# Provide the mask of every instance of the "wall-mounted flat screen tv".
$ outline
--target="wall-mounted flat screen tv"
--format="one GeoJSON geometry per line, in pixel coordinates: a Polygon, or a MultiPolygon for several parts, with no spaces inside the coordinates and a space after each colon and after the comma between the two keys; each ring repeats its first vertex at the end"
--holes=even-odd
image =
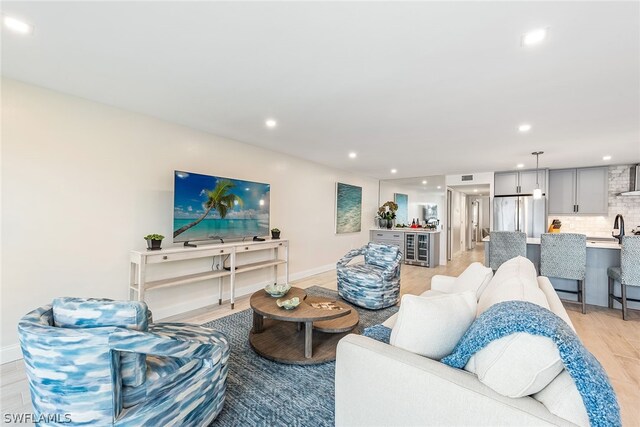
{"type": "Polygon", "coordinates": [[[239,240],[256,236],[265,236],[269,235],[270,185],[268,184],[180,171],[175,171],[174,184],[174,223],[173,242],[180,242],[214,240],[239,240]]]}

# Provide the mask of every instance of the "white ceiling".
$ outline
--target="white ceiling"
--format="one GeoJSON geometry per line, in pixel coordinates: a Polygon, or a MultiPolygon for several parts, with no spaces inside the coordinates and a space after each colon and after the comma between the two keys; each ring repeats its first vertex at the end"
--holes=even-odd
{"type": "Polygon", "coordinates": [[[390,168],[398,168],[398,177],[513,169],[518,162],[534,168],[533,150],[542,150],[541,167],[602,165],[602,155],[614,156],[609,163],[640,162],[640,5],[636,2],[130,2],[2,2],[3,13],[20,16],[36,26],[33,36],[21,37],[2,31],[2,75],[157,117],[335,167],[382,178],[391,178],[390,168]],[[521,33],[540,27],[550,27],[548,40],[537,47],[520,47],[521,33]],[[522,121],[532,123],[533,130],[524,136],[515,130],[522,121]],[[264,120],[271,116],[279,121],[277,129],[265,129],[264,120]],[[347,158],[350,150],[358,152],[357,160],[347,158]]]}
{"type": "Polygon", "coordinates": [[[422,176],[407,178],[403,178],[382,180],[380,183],[381,191],[383,187],[390,187],[394,191],[402,189],[405,191],[414,191],[426,193],[430,193],[438,195],[442,195],[446,192],[445,177],[444,175],[438,175],[434,176],[422,176]],[[426,180],[426,184],[422,183],[426,180]]]}
{"type": "Polygon", "coordinates": [[[487,184],[482,184],[478,185],[456,185],[448,186],[451,188],[466,195],[477,196],[488,196],[490,192],[490,186],[487,184]]]}

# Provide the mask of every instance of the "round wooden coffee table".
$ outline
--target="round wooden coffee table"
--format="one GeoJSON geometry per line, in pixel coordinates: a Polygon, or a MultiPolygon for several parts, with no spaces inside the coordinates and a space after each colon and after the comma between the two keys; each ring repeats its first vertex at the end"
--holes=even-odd
{"type": "Polygon", "coordinates": [[[322,363],[335,360],[337,343],[344,336],[358,325],[359,319],[357,311],[344,303],[325,297],[308,296],[303,289],[293,287],[282,299],[297,297],[302,300],[300,305],[292,310],[286,310],[277,306],[276,302],[277,298],[272,297],[263,290],[254,293],[250,299],[250,305],[253,310],[253,326],[249,336],[250,345],[261,356],[281,363],[305,365],[322,363]],[[311,304],[331,302],[341,309],[313,308],[311,304]]]}

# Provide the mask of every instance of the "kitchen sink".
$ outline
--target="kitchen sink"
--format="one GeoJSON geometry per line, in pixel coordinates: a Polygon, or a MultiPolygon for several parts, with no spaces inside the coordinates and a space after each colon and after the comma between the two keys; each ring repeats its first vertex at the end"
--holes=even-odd
{"type": "Polygon", "coordinates": [[[590,242],[597,243],[605,242],[608,243],[617,243],[617,239],[616,239],[612,237],[591,237],[587,236],[586,240],[590,242]]]}

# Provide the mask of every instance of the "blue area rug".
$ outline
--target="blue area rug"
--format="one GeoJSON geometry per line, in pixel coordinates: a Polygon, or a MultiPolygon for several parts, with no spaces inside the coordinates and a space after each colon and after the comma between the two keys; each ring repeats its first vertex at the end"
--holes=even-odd
{"type": "MultiPolygon", "coordinates": [[[[226,398],[223,409],[211,426],[334,426],[334,385],[335,361],[318,365],[300,366],[282,364],[265,359],[256,354],[249,345],[248,338],[253,319],[251,308],[205,324],[227,335],[231,348],[226,398]]],[[[374,311],[355,307],[361,317],[357,333],[365,328],[382,322],[399,310],[395,307],[374,311]]],[[[309,295],[326,297],[330,299],[339,299],[337,292],[314,285],[306,290],[309,295]]]]}

